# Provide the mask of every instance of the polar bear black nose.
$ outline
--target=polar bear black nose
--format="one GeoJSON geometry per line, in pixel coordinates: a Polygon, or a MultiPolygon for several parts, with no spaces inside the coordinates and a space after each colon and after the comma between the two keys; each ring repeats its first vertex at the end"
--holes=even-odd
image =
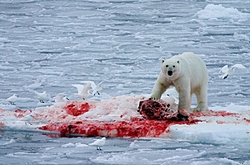
{"type": "Polygon", "coordinates": [[[168,75],[171,76],[172,76],[173,72],[172,71],[168,71],[168,75]]]}

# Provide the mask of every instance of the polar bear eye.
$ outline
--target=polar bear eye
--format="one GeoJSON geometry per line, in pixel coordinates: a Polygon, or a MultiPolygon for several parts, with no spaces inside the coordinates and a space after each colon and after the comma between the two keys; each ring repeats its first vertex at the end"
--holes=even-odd
{"type": "Polygon", "coordinates": [[[173,68],[175,68],[175,65],[173,65],[173,68]]]}
{"type": "Polygon", "coordinates": [[[167,68],[169,65],[166,65],[167,68]]]}

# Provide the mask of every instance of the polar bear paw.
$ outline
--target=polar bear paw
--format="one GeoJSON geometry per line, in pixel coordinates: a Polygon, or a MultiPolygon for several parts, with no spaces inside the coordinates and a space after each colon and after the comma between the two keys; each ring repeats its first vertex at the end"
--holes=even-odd
{"type": "Polygon", "coordinates": [[[150,98],[154,100],[157,100],[161,98],[161,95],[157,94],[152,94],[150,98]]]}
{"type": "Polygon", "coordinates": [[[201,105],[197,106],[197,107],[193,109],[193,112],[199,112],[208,110],[208,107],[205,105],[201,105]]]}

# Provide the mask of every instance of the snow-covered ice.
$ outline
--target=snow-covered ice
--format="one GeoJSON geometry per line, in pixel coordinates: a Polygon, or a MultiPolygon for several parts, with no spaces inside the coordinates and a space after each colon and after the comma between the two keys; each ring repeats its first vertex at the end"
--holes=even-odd
{"type": "MultiPolygon", "coordinates": [[[[250,88],[249,70],[232,75],[227,81],[220,79],[218,71],[225,65],[243,64],[248,69],[250,65],[249,54],[250,50],[249,37],[250,5],[249,1],[237,0],[217,1],[213,0],[171,1],[146,1],[142,0],[118,1],[38,1],[22,0],[2,1],[0,3],[0,81],[1,85],[0,102],[0,108],[5,110],[4,113],[12,113],[11,109],[20,109],[33,110],[32,115],[45,114],[54,108],[60,109],[61,104],[56,104],[52,102],[38,104],[34,94],[31,90],[46,91],[53,97],[62,92],[69,97],[70,101],[80,99],[75,95],[76,89],[71,84],[85,80],[96,82],[108,80],[97,99],[100,103],[103,99],[108,100],[106,105],[102,102],[94,110],[78,117],[84,119],[94,116],[103,121],[121,120],[121,116],[123,108],[134,109],[131,113],[123,116],[122,120],[126,120],[131,116],[137,116],[136,106],[130,102],[115,105],[114,109],[118,110],[108,114],[104,109],[112,102],[111,98],[115,97],[119,103],[126,97],[137,96],[150,93],[159,73],[159,59],[167,58],[185,51],[191,51],[199,55],[205,61],[209,73],[208,104],[210,109],[218,112],[222,110],[240,115],[226,117],[212,116],[206,118],[207,122],[188,126],[184,125],[174,125],[170,127],[170,133],[162,138],[108,138],[101,151],[97,152],[95,147],[87,145],[95,139],[90,137],[58,138],[58,134],[47,134],[34,130],[38,125],[43,124],[51,120],[56,121],[57,115],[52,118],[43,116],[45,120],[40,123],[25,124],[26,121],[17,121],[15,116],[4,118],[9,127],[0,130],[0,162],[4,164],[160,164],[193,164],[241,164],[245,165],[250,164],[249,144],[250,132],[248,125],[250,88]],[[13,106],[9,104],[5,99],[15,93],[20,95],[13,106]]],[[[77,120],[77,117],[68,116],[65,120],[77,120]]],[[[27,110],[24,115],[30,115],[27,110]]]]}
{"type": "Polygon", "coordinates": [[[246,12],[242,12],[232,6],[231,7],[227,7],[221,4],[209,4],[205,6],[205,8],[197,12],[197,16],[202,19],[236,19],[234,20],[248,19],[250,16],[250,14],[246,12]]]}

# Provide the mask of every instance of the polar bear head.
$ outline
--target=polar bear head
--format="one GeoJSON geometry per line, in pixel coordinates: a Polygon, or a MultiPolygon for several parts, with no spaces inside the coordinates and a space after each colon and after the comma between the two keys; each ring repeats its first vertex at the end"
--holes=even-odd
{"type": "Polygon", "coordinates": [[[180,71],[180,61],[175,59],[168,59],[166,60],[162,60],[162,63],[161,68],[162,72],[166,78],[173,80],[179,77],[180,71]]]}

